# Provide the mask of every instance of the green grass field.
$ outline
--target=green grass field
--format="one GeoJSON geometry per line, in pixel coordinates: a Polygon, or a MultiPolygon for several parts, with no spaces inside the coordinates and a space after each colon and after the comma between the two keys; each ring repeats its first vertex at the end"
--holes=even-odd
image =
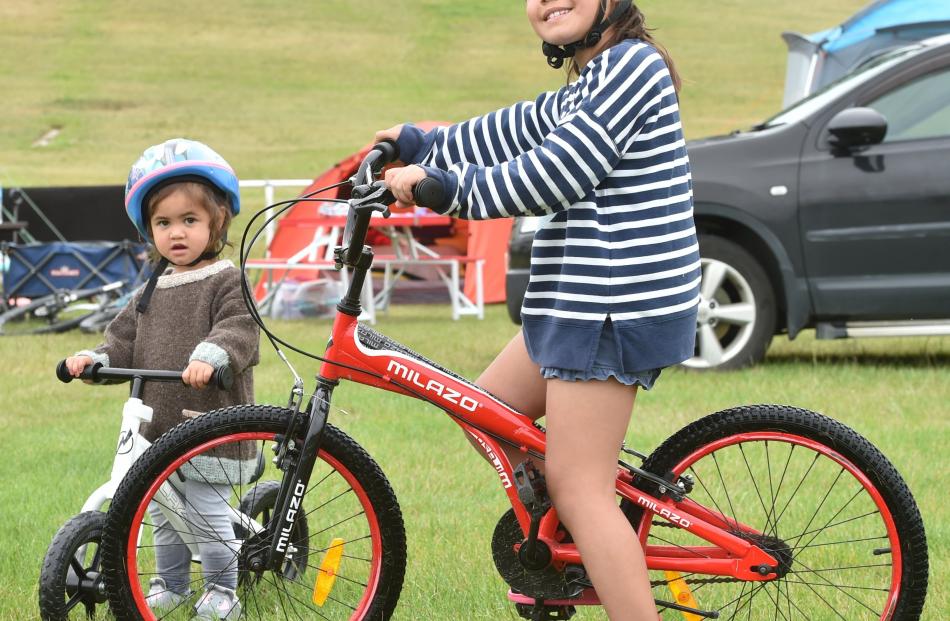
{"type": "MultiPolygon", "coordinates": [[[[229,159],[243,178],[311,177],[368,142],[375,130],[409,119],[460,120],[561,85],[564,75],[548,70],[518,2],[433,0],[282,2],[274,1],[127,3],[104,0],[4,0],[0,5],[0,73],[3,77],[0,185],[123,184],[129,165],[145,146],[179,134],[206,141],[229,159]],[[61,132],[47,147],[30,146],[52,127],[61,132]]],[[[640,395],[628,442],[646,453],[673,431],[708,412],[743,403],[788,403],[824,412],[857,429],[885,452],[906,478],[924,514],[931,546],[931,585],[925,619],[939,619],[950,606],[950,593],[937,579],[950,571],[950,515],[943,500],[942,452],[948,436],[950,338],[819,342],[806,333],[793,342],[777,337],[764,365],[732,374],[665,373],[656,390],[640,395]]],[[[438,410],[408,399],[349,385],[337,390],[333,420],[376,456],[400,498],[407,525],[410,561],[397,619],[495,620],[516,618],[488,552],[493,527],[506,505],[493,473],[438,410]]],[[[96,340],[77,334],[0,339],[0,443],[0,621],[36,618],[36,581],[44,551],[56,530],[108,476],[124,389],[58,384],[52,373],[56,361],[96,340]]],[[[640,3],[686,79],[681,101],[688,136],[697,137],[749,125],[778,110],[784,76],[785,51],[780,31],[812,32],[838,23],[865,1],[687,0],[672,3],[651,0],[640,3]]],[[[490,308],[485,320],[452,322],[445,306],[403,306],[382,319],[377,329],[473,379],[516,330],[500,305],[490,308]]],[[[256,375],[259,402],[284,404],[290,384],[288,372],[267,349],[256,375]]],[[[314,351],[322,351],[329,330],[326,322],[277,323],[278,330],[314,351]]],[[[316,366],[294,358],[300,372],[310,377],[316,366]]],[[[579,619],[603,619],[599,611],[588,610],[579,619]]]]}

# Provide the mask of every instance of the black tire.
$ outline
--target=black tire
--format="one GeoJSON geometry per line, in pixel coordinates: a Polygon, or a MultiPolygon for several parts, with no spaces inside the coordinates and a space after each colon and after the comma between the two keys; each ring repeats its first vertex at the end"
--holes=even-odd
{"type": "Polygon", "coordinates": [[[42,567],[39,582],[39,605],[41,618],[45,621],[65,621],[69,619],[94,618],[96,607],[106,602],[106,597],[101,572],[101,560],[100,545],[106,514],[96,511],[89,511],[74,516],[59,529],[47,550],[42,567]]]}
{"type": "MultiPolygon", "coordinates": [[[[245,620],[299,618],[388,620],[400,596],[406,564],[406,541],[401,512],[392,489],[378,466],[356,442],[329,424],[324,431],[322,447],[307,490],[300,505],[300,512],[308,517],[307,542],[291,541],[292,545],[309,548],[308,572],[289,579],[282,572],[257,574],[247,571],[237,588],[245,620]],[[338,539],[346,544],[340,565],[332,568],[336,579],[326,603],[320,608],[311,603],[317,575],[331,573],[320,568],[330,546],[339,546],[338,539]]],[[[236,442],[254,442],[259,450],[269,452],[275,436],[285,433],[292,413],[286,409],[268,406],[243,405],[214,411],[180,425],[165,434],[140,457],[115,493],[105,527],[103,553],[107,590],[112,610],[118,620],[151,619],[144,597],[154,573],[148,513],[149,489],[184,472],[199,455],[211,458],[209,442],[219,451],[236,442]]],[[[266,490],[284,474],[264,456],[264,472],[251,484],[231,483],[232,492],[227,502],[237,508],[253,486],[266,490]]],[[[246,553],[268,543],[254,537],[238,542],[237,567],[247,567],[246,553]]],[[[179,607],[185,615],[200,595],[203,580],[197,568],[191,575],[194,594],[179,607]]]]}
{"type": "MultiPolygon", "coordinates": [[[[239,507],[239,511],[256,520],[266,527],[272,518],[280,486],[279,482],[275,480],[262,482],[246,492],[242,497],[239,507]]],[[[293,580],[306,572],[309,553],[308,545],[309,537],[308,521],[305,514],[295,521],[291,536],[291,540],[296,543],[293,550],[289,552],[285,561],[284,578],[293,580]]],[[[235,536],[239,539],[247,539],[251,535],[241,525],[235,524],[235,536]]],[[[243,571],[239,576],[239,581],[243,581],[248,577],[243,571]]]]}
{"type": "Polygon", "coordinates": [[[682,364],[688,368],[726,370],[740,368],[758,363],[763,359],[775,332],[777,311],[774,291],[763,267],[741,246],[724,238],[711,235],[702,235],[699,242],[703,270],[700,307],[697,322],[696,349],[693,357],[682,364]]]}
{"type": "MultiPolygon", "coordinates": [[[[912,494],[895,468],[878,449],[845,425],[816,413],[786,406],[758,405],[731,409],[704,417],[669,437],[644,463],[644,470],[659,474],[690,475],[694,486],[688,499],[778,539],[762,543],[778,553],[787,573],[769,582],[718,581],[714,576],[686,574],[701,609],[720,611],[721,618],[780,619],[802,618],[823,619],[917,621],[922,613],[928,582],[928,553],[923,522],[912,494]]],[[[646,545],[701,546],[710,544],[624,501],[624,509],[642,535],[647,532],[646,545]]],[[[651,573],[657,599],[670,601],[669,578],[661,572],[651,573]]],[[[762,538],[730,523],[729,530],[751,539],[762,538]]],[[[667,611],[664,619],[679,619],[680,612],[667,611]]],[[[659,490],[643,488],[656,495],[659,490]]]]}

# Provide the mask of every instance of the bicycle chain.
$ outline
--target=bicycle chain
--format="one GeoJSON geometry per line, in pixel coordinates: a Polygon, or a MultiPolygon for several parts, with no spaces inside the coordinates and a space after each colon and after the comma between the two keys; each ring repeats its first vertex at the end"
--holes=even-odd
{"type": "MultiPolygon", "coordinates": [[[[725,583],[731,583],[744,582],[736,578],[719,577],[720,578],[686,578],[682,580],[691,585],[725,583]]],[[[651,587],[667,586],[671,581],[663,580],[659,580],[657,581],[651,581],[651,587]]]]}

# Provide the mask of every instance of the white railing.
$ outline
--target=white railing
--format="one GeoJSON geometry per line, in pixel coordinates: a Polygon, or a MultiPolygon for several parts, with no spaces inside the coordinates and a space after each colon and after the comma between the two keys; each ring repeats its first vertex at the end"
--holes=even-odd
{"type": "MultiPolygon", "coordinates": [[[[304,188],[308,187],[313,183],[314,179],[255,179],[238,181],[241,188],[263,188],[264,194],[264,207],[274,204],[274,189],[280,187],[295,187],[304,188]]],[[[276,228],[276,220],[268,224],[266,230],[266,245],[269,254],[269,248],[274,236],[276,228]]],[[[270,217],[270,210],[267,211],[266,218],[270,217]]]]}

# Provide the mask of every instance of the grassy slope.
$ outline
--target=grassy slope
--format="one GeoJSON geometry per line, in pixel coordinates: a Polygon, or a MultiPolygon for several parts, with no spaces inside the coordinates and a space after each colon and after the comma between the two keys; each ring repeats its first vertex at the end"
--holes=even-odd
{"type": "MultiPolygon", "coordinates": [[[[559,85],[562,76],[546,69],[518,2],[424,0],[294,3],[266,0],[225,3],[7,0],[0,4],[0,75],[4,75],[0,181],[5,185],[119,183],[142,147],[172,135],[189,135],[209,142],[229,158],[244,178],[311,176],[370,139],[373,130],[410,118],[461,119],[559,85]],[[63,132],[48,148],[31,148],[31,143],[53,125],[63,132]]],[[[950,395],[945,368],[950,359],[948,339],[831,343],[777,343],[764,366],[728,376],[668,372],[655,391],[641,396],[630,440],[648,450],[674,429],[714,409],[750,402],[787,402],[824,411],[851,424],[883,448],[909,480],[925,513],[932,545],[932,577],[947,573],[948,537],[939,471],[919,455],[938,455],[948,431],[945,410],[950,395]]],[[[339,390],[337,421],[370,449],[393,480],[407,516],[412,559],[399,618],[496,619],[512,616],[487,552],[489,534],[504,502],[493,477],[444,418],[415,402],[355,387],[339,390]]],[[[81,334],[0,341],[0,358],[9,365],[0,378],[0,447],[6,456],[0,470],[0,621],[33,616],[38,563],[52,534],[107,474],[123,390],[57,385],[50,374],[55,360],[91,342],[81,334]]],[[[750,124],[777,110],[784,73],[784,47],[777,34],[786,29],[810,32],[838,22],[865,2],[858,0],[782,2],[775,0],[684,0],[675,3],[641,2],[687,81],[682,96],[686,130],[693,138],[750,124]]],[[[401,308],[380,329],[473,378],[514,330],[498,306],[484,322],[449,322],[445,308],[401,308]]],[[[260,401],[282,403],[288,386],[286,371],[267,354],[258,374],[260,401]]],[[[324,324],[282,327],[319,351],[327,333],[324,324]]],[[[933,585],[930,612],[950,608],[947,590],[933,585]]]]}
{"type": "MultiPolygon", "coordinates": [[[[459,120],[560,85],[563,75],[546,69],[519,2],[422,0],[380,1],[323,0],[315,3],[288,3],[275,0],[139,3],[98,0],[6,0],[0,4],[0,75],[4,75],[3,127],[0,137],[0,182],[6,185],[63,185],[123,182],[130,163],[145,146],[174,135],[188,135],[208,142],[228,158],[244,178],[310,176],[371,139],[373,130],[409,119],[433,118],[459,120]],[[61,127],[61,135],[45,148],[30,145],[51,127],[61,127]]],[[[780,2],[776,0],[725,0],[711,5],[703,0],[641,3],[659,37],[671,50],[687,83],[682,95],[687,134],[696,137],[754,123],[778,109],[784,76],[785,51],[778,33],[786,29],[808,32],[836,23],[862,4],[863,0],[780,2]]]]}

